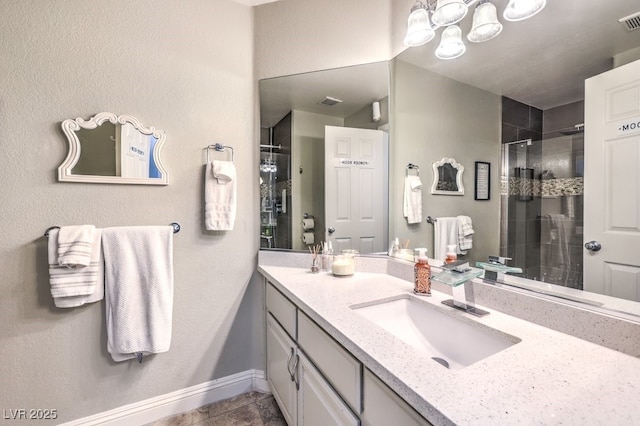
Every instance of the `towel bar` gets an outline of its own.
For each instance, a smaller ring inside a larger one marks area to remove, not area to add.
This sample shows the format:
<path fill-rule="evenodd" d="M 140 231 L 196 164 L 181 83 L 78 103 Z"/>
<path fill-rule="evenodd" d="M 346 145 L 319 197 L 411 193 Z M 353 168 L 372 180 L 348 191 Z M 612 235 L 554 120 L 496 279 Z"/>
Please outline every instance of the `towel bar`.
<path fill-rule="evenodd" d="M 180 224 L 176 222 L 172 222 L 170 225 L 173 229 L 173 234 L 177 233 L 181 230 L 181 226 Z M 44 236 L 48 238 L 50 231 L 54 229 L 60 229 L 60 226 L 51 226 L 45 231 Z"/>
<path fill-rule="evenodd" d="M 431 224 L 435 224 L 435 223 L 437 220 L 437 218 L 434 218 L 430 216 L 427 216 L 426 221 L 426 222 Z"/>

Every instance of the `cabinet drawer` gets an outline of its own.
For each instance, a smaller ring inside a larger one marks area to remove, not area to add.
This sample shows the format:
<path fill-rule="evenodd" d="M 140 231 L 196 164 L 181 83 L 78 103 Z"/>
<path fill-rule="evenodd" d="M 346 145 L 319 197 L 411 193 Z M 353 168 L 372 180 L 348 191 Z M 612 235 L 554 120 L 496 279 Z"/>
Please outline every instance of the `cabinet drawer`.
<path fill-rule="evenodd" d="M 364 398 L 363 403 L 363 412 L 361 417 L 363 426 L 382 426 L 391 425 L 416 426 L 426 426 L 431 424 L 418 413 L 392 390 L 372 373 L 365 368 L 363 391 Z"/>
<path fill-rule="evenodd" d="M 266 305 L 267 309 L 291 337 L 295 340 L 296 338 L 296 306 L 291 302 L 274 287 L 271 283 L 267 282 L 266 285 Z"/>
<path fill-rule="evenodd" d="M 309 318 L 300 311 L 298 318 L 298 344 L 321 372 L 347 403 L 356 413 L 360 413 L 361 403 L 361 378 L 362 371 L 361 364 Z"/>

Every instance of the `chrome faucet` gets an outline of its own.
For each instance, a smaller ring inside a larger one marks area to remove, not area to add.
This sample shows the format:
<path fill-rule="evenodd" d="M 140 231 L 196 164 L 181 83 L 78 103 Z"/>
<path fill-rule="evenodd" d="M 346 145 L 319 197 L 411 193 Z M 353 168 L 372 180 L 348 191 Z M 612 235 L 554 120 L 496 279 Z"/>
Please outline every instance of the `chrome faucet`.
<path fill-rule="evenodd" d="M 468 262 L 458 261 L 447 265 L 443 265 L 443 272 L 433 277 L 434 280 L 447 284 L 451 286 L 453 299 L 445 300 L 441 302 L 446 305 L 466 312 L 476 316 L 482 316 L 490 314 L 488 312 L 476 307 L 472 280 L 482 274 L 481 270 L 468 267 Z"/>
<path fill-rule="evenodd" d="M 485 268 L 484 277 L 485 281 L 489 281 L 493 283 L 504 280 L 504 273 L 509 271 L 503 271 L 493 270 Z M 513 260 L 509 257 L 495 256 L 489 256 L 489 260 L 487 263 L 491 265 L 501 266 L 507 268 L 507 260 Z"/>

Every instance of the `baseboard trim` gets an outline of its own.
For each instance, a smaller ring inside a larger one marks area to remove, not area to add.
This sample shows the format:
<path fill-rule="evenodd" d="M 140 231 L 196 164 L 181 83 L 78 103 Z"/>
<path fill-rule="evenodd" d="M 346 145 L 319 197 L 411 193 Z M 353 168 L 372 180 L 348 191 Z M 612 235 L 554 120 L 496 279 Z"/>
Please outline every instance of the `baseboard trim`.
<path fill-rule="evenodd" d="M 248 370 L 239 373 L 152 398 L 66 423 L 62 426 L 89 426 L 94 425 L 127 426 L 134 424 L 143 424 L 188 411 L 250 391 L 271 392 L 263 370 Z"/>

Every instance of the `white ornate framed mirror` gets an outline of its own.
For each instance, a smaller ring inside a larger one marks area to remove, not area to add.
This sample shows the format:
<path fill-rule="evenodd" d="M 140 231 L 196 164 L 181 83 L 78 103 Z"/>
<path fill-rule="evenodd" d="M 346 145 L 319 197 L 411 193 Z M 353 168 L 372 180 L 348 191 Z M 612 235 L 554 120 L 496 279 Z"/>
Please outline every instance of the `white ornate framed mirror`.
<path fill-rule="evenodd" d="M 69 151 L 64 161 L 58 168 L 58 180 L 64 182 L 106 183 L 127 184 L 168 185 L 168 175 L 161 158 L 161 153 L 166 137 L 164 132 L 152 126 L 146 127 L 137 119 L 130 115 L 117 115 L 107 112 L 101 112 L 87 120 L 79 118 L 62 121 L 62 129 L 67 139 Z"/>
<path fill-rule="evenodd" d="M 446 158 L 446 157 L 433 163 L 433 183 L 431 189 L 431 194 L 444 195 L 464 195 L 464 188 L 462 178 L 464 170 L 464 166 L 460 164 L 453 158 Z"/>

